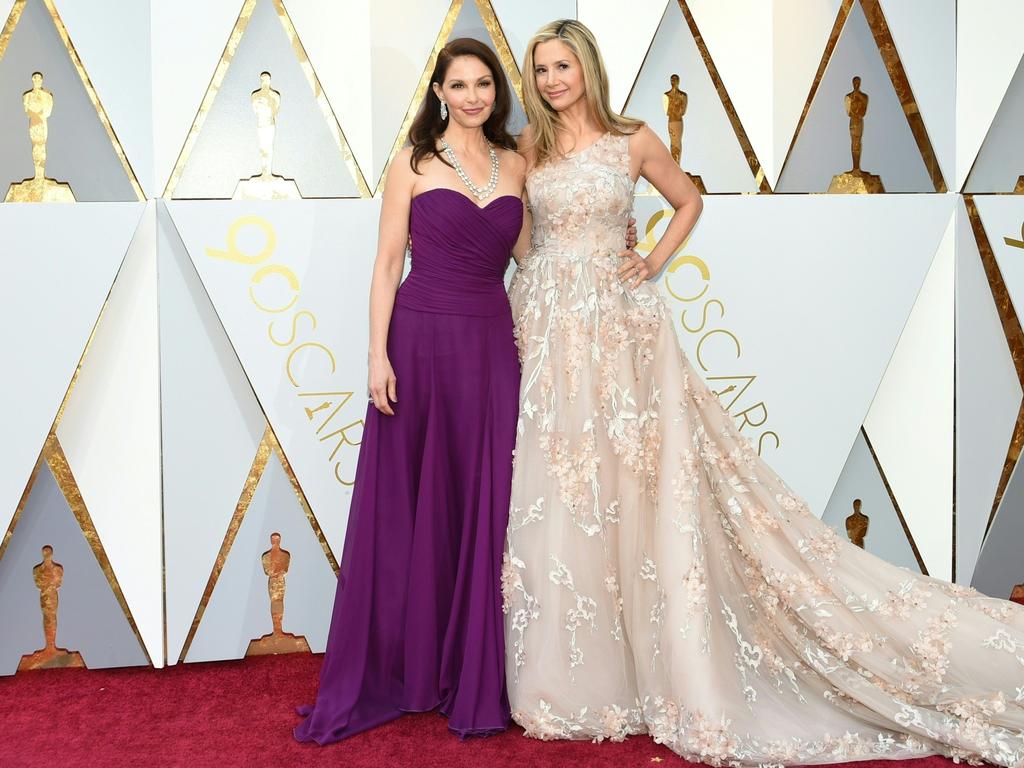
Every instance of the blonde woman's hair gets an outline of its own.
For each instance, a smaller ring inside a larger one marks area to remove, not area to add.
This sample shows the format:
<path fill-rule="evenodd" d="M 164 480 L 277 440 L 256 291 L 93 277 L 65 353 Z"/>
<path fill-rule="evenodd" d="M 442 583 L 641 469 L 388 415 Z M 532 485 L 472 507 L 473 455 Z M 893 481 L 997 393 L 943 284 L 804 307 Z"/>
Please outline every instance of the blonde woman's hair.
<path fill-rule="evenodd" d="M 546 102 L 539 90 L 535 73 L 534 52 L 538 44 L 557 39 L 570 48 L 580 62 L 586 98 L 591 115 L 603 131 L 619 135 L 632 134 L 644 125 L 643 121 L 621 115 L 611 110 L 608 79 L 603 60 L 592 32 L 579 21 L 565 19 L 552 22 L 540 29 L 528 43 L 523 66 L 523 91 L 525 111 L 532 130 L 531 144 L 524 148 L 533 150 L 536 165 L 540 165 L 549 159 L 562 156 L 556 140 L 559 123 L 558 112 Z"/>

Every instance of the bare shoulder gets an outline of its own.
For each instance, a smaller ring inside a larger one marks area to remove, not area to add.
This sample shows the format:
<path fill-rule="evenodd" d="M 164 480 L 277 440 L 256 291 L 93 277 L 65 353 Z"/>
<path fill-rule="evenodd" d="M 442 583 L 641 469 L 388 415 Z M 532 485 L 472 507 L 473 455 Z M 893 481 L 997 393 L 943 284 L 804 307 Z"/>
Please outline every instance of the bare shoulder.
<path fill-rule="evenodd" d="M 396 154 L 387 172 L 384 188 L 385 192 L 394 194 L 400 192 L 411 195 L 418 175 L 412 170 L 412 151 L 411 147 L 405 147 Z M 420 172 L 424 170 L 425 163 L 421 161 L 420 166 Z"/>
<path fill-rule="evenodd" d="M 529 123 L 522 130 L 517 140 L 518 148 L 518 152 L 524 159 L 525 164 L 524 169 L 528 169 L 533 164 L 534 156 L 533 146 L 535 138 L 533 128 Z"/>
<path fill-rule="evenodd" d="M 413 174 L 412 163 L 412 159 L 413 151 L 412 147 L 403 147 L 395 156 L 391 165 L 391 171 L 400 174 Z"/>
<path fill-rule="evenodd" d="M 648 156 L 664 144 L 656 133 L 646 123 L 631 134 L 629 140 L 631 153 L 635 155 L 644 156 Z"/>
<path fill-rule="evenodd" d="M 524 174 L 527 166 L 527 160 L 519 151 L 511 149 L 501 149 L 500 154 L 502 163 L 507 164 L 510 169 L 515 173 L 520 174 Z"/>

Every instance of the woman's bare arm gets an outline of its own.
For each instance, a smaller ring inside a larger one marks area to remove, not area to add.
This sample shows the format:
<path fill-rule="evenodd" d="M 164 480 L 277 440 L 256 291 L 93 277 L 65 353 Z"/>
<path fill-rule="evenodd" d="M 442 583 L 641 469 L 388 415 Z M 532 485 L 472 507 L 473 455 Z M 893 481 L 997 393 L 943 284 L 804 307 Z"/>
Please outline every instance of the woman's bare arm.
<path fill-rule="evenodd" d="M 397 402 L 397 381 L 387 354 L 387 339 L 396 294 L 403 272 L 406 247 L 409 237 L 409 217 L 416 176 L 409 165 L 411 150 L 403 150 L 395 159 L 389 171 L 383 195 L 379 226 L 378 245 L 370 289 L 369 312 L 369 347 L 368 358 L 369 368 L 368 387 L 375 406 L 384 414 L 393 415 L 392 402 Z"/>
<path fill-rule="evenodd" d="M 697 188 L 671 155 L 670 151 L 656 134 L 645 125 L 631 140 L 631 152 L 639 161 L 639 174 L 649 181 L 675 211 L 662 237 L 647 258 L 652 275 L 657 274 L 672 255 L 690 234 L 703 208 L 703 201 Z"/>

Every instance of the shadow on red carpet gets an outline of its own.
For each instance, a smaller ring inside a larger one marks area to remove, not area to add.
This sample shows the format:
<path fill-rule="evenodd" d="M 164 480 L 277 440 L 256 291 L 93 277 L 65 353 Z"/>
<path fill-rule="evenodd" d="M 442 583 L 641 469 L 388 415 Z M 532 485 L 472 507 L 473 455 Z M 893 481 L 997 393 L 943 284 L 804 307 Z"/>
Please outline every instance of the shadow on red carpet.
<path fill-rule="evenodd" d="M 165 766 L 282 768 L 321 766 L 352 768 L 414 767 L 419 768 L 542 768 L 561 766 L 580 768 L 637 768 L 654 765 L 681 767 L 691 765 L 642 735 L 621 743 L 545 742 L 525 738 L 518 727 L 498 736 L 461 742 L 447 730 L 445 718 L 435 714 L 410 715 L 375 730 L 327 747 L 295 743 L 290 732 L 298 720 L 293 707 L 313 701 L 321 656 L 296 655 L 252 658 L 243 661 L 180 665 L 165 669 L 71 670 L 44 670 L 0 678 L 0 765 L 4 768 L 76 768 L 80 766 Z M 857 764 L 859 768 L 949 768 L 951 761 L 932 758 L 898 763 L 877 760 Z"/>

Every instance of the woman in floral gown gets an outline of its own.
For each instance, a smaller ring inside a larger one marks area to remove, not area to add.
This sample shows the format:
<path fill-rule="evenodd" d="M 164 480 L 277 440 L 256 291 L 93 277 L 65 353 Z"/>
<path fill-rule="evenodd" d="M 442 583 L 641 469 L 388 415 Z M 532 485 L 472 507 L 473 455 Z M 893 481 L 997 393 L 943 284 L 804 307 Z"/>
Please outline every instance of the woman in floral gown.
<path fill-rule="evenodd" d="M 523 93 L 531 126 L 519 143 L 528 160 L 527 190 L 533 217 L 532 247 L 517 271 L 510 293 L 522 372 L 510 519 L 503 575 L 509 692 L 514 718 L 534 738 L 618 739 L 645 731 L 686 758 L 715 764 L 818 763 L 940 754 L 1009 766 L 1024 765 L 1024 609 L 964 588 L 896 568 L 849 544 L 816 518 L 760 458 L 683 355 L 666 308 L 651 281 L 693 227 L 702 205 L 694 187 L 649 127 L 610 112 L 606 76 L 592 34 L 576 21 L 549 24 L 527 45 Z M 638 176 L 647 178 L 676 211 L 664 235 L 647 259 L 616 254 Z"/>

